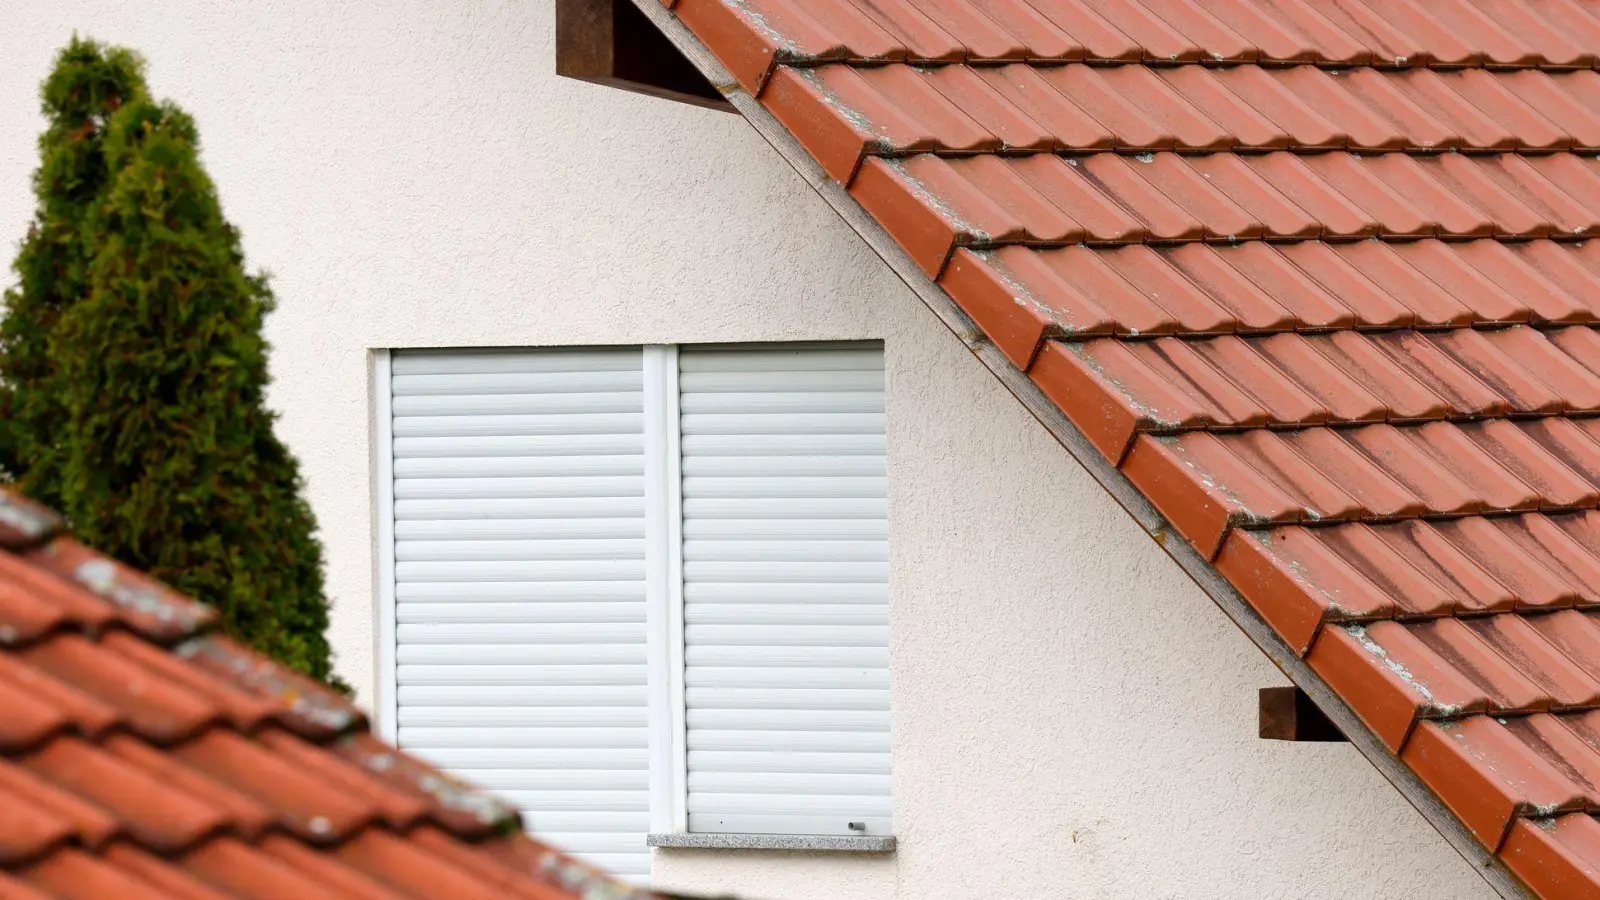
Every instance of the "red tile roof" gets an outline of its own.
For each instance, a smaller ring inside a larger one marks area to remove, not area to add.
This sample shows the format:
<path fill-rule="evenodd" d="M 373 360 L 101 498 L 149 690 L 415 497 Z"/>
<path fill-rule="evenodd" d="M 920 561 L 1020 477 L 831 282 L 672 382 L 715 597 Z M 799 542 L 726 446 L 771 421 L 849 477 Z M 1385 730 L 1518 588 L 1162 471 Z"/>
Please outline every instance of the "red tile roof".
<path fill-rule="evenodd" d="M 214 612 L 60 534 L 60 521 L 47 511 L 0 489 L 0 900 L 158 900 L 361 898 L 365 900 L 506 900 L 641 900 L 646 897 L 521 834 L 516 810 L 380 742 L 368 732 L 364 715 L 342 697 L 212 631 Z"/>
<path fill-rule="evenodd" d="M 1600 2 L 1581 0 L 662 0 L 759 102 L 1252 605 L 1475 836 L 1541 897 L 1600 897 L 1600 698 L 1600 407 L 1600 243 L 1583 240 L 1600 226 Z"/>

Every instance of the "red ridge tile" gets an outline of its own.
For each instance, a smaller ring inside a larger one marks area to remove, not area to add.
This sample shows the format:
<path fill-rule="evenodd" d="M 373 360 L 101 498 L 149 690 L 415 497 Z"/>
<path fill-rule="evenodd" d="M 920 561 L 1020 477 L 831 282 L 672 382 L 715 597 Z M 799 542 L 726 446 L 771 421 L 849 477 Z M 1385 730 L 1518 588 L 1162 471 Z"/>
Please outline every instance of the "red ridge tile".
<path fill-rule="evenodd" d="M 759 96 L 769 74 L 778 63 L 843 58 L 859 52 L 844 45 L 839 38 L 786 0 L 761 0 L 735 5 L 718 0 L 679 0 L 672 11 L 710 48 L 749 93 Z"/>
<path fill-rule="evenodd" d="M 1123 472 L 1176 528 L 1207 558 L 1214 556 L 1227 532 L 1234 525 L 1263 525 L 1296 519 L 1300 513 L 1293 500 L 1252 472 L 1224 449 L 1214 436 L 1203 432 L 1184 436 L 1163 438 L 1139 436 L 1120 467 Z M 1217 488 L 1221 484 L 1229 484 L 1229 489 Z"/>

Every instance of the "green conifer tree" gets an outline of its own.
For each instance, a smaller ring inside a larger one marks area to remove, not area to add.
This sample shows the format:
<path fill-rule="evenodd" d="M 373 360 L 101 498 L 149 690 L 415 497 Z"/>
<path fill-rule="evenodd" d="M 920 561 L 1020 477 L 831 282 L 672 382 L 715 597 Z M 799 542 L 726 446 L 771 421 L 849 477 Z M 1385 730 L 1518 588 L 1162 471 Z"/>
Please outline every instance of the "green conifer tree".
<path fill-rule="evenodd" d="M 303 672 L 329 680 L 328 611 L 313 515 L 302 497 L 297 462 L 273 433 L 274 415 L 263 406 L 268 350 L 260 329 L 275 300 L 264 276 L 246 272 L 237 232 L 224 220 L 215 188 L 199 162 L 197 131 L 191 118 L 172 105 L 138 98 L 123 105 L 110 119 L 103 149 L 112 180 L 84 226 L 97 243 L 86 273 L 87 293 L 63 312 L 50 340 L 65 419 L 59 431 L 61 507 L 86 542 L 218 608 L 230 633 Z"/>
<path fill-rule="evenodd" d="M 62 424 L 62 408 L 52 380 L 56 371 L 49 353 L 49 339 L 62 312 L 87 292 L 87 267 L 94 244 L 83 225 L 109 185 L 103 147 L 108 120 L 123 104 L 146 99 L 143 63 L 134 53 L 75 38 L 58 55 L 53 71 L 41 88 L 42 110 L 49 124 L 39 139 L 41 162 L 33 177 L 38 209 L 13 265 L 19 282 L 4 294 L 6 313 L 0 324 L 0 469 L 41 502 L 60 505 L 57 434 Z"/>

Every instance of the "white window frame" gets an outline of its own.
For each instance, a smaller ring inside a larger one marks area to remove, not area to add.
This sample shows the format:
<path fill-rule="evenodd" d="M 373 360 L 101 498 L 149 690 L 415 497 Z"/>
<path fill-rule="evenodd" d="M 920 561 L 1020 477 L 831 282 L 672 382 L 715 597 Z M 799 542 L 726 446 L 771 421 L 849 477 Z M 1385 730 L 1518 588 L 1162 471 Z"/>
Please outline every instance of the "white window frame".
<path fill-rule="evenodd" d="M 372 463 L 375 515 L 375 533 L 374 540 L 376 595 L 375 657 L 377 673 L 374 704 L 374 724 L 379 737 L 394 745 L 398 737 L 397 633 L 395 534 L 394 517 L 395 513 L 392 357 L 388 348 L 373 351 L 371 364 L 374 414 L 372 452 Z"/>
<path fill-rule="evenodd" d="M 687 737 L 684 677 L 684 627 L 681 466 L 677 345 L 646 345 L 644 349 L 645 471 L 646 521 L 646 616 L 647 664 L 650 675 L 649 744 L 650 751 L 650 816 L 652 833 L 687 833 Z"/>
<path fill-rule="evenodd" d="M 897 844 L 894 836 L 785 835 L 693 833 L 688 830 L 683 569 L 681 447 L 678 345 L 643 345 L 646 530 L 646 661 L 650 673 L 648 733 L 650 818 L 649 845 L 656 847 L 864 852 L 892 852 Z M 370 362 L 373 420 L 372 454 L 375 570 L 375 655 L 377 679 L 374 704 L 374 727 L 381 738 L 394 744 L 398 736 L 397 633 L 394 505 L 392 350 L 375 349 Z"/>

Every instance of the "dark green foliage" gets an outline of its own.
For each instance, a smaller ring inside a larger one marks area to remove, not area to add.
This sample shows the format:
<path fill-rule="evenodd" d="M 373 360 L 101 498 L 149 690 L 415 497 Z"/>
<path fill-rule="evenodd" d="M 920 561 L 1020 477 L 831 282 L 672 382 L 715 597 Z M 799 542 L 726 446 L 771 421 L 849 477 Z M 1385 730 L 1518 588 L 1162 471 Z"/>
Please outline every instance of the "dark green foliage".
<path fill-rule="evenodd" d="M 325 680 L 331 676 L 320 550 L 310 509 L 301 497 L 297 463 L 273 432 L 274 416 L 263 407 L 268 349 L 260 330 L 274 300 L 264 276 L 246 273 L 238 235 L 224 219 L 214 186 L 200 164 L 195 123 L 179 109 L 141 96 L 127 98 L 107 121 L 100 148 L 105 182 L 73 239 L 87 247 L 74 302 L 63 306 L 47 340 L 59 420 L 48 437 L 55 445 L 50 495 L 84 541 L 218 608 L 230 633 L 299 670 Z M 42 480 L 26 469 L 24 479 Z"/>
<path fill-rule="evenodd" d="M 49 339 L 62 311 L 87 293 L 87 265 L 94 250 L 84 222 L 109 185 L 103 150 L 107 119 L 125 103 L 147 98 L 142 62 L 134 53 L 75 38 L 58 56 L 54 70 L 42 88 L 42 110 L 49 124 L 39 140 L 41 163 L 33 178 L 39 209 L 14 263 L 19 285 L 5 294 L 7 313 L 0 325 L 0 469 L 18 479 L 26 491 L 47 504 L 59 505 L 59 457 L 54 438 L 62 423 L 62 410 L 51 380 L 55 372 L 49 352 Z"/>

